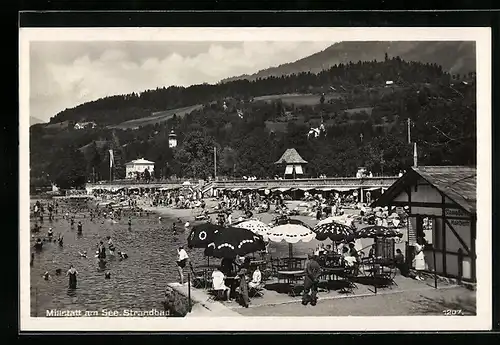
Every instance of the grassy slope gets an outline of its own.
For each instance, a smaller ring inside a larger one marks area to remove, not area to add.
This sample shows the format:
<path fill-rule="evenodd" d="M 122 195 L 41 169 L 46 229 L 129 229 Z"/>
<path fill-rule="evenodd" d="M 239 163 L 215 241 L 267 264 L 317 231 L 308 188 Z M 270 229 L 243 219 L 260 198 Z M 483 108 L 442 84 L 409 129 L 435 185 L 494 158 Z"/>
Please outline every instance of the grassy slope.
<path fill-rule="evenodd" d="M 196 105 L 180 108 L 173 109 L 161 112 L 154 113 L 150 116 L 142 118 L 127 121 L 120 124 L 113 126 L 108 127 L 113 128 L 125 129 L 143 126 L 155 124 L 164 122 L 173 117 L 175 113 L 178 117 L 182 117 L 192 112 L 192 111 L 200 109 L 203 105 Z"/>

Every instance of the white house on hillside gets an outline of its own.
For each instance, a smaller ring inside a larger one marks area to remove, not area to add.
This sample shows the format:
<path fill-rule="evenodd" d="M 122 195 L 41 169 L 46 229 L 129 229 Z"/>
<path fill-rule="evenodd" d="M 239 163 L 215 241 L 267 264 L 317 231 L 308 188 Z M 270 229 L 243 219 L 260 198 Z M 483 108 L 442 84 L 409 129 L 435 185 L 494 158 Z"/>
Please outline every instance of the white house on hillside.
<path fill-rule="evenodd" d="M 177 145 L 177 136 L 173 130 L 169 133 L 168 142 L 169 148 L 175 148 Z"/>
<path fill-rule="evenodd" d="M 74 129 L 78 130 L 88 128 L 94 129 L 97 126 L 95 122 L 80 122 L 75 124 Z"/>
<path fill-rule="evenodd" d="M 139 158 L 141 159 L 134 160 L 125 164 L 126 168 L 126 177 L 129 178 L 133 178 L 135 177 L 137 172 L 142 173 L 147 169 L 151 174 L 153 172 L 155 163 L 151 161 L 146 160 L 143 158 Z"/>

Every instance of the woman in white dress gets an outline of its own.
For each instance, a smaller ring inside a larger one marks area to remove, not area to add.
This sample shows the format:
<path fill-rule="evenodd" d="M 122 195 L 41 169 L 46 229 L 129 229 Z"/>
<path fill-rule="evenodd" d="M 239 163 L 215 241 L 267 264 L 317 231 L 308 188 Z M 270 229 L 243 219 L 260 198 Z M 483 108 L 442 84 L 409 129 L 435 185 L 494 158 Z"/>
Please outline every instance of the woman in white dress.
<path fill-rule="evenodd" d="M 421 276 L 421 271 L 425 270 L 425 262 L 424 247 L 423 242 L 421 238 L 420 237 L 415 245 L 415 255 L 413 261 L 413 266 L 416 271 L 416 274 L 415 279 L 420 280 L 424 280 Z"/>

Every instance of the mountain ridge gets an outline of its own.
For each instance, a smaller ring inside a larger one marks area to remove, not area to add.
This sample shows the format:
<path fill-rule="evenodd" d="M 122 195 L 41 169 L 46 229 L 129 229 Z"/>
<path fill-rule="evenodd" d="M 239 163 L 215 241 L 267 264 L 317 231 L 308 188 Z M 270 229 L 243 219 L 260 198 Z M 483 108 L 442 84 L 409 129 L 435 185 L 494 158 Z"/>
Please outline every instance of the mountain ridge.
<path fill-rule="evenodd" d="M 339 64 L 355 63 L 359 61 L 383 61 L 387 52 L 389 58 L 397 56 L 406 61 L 416 61 L 426 63 L 435 63 L 442 66 L 444 70 L 452 74 L 474 72 L 476 69 L 475 42 L 471 41 L 400 41 L 396 42 L 384 41 L 361 41 L 357 42 L 342 42 L 336 43 L 321 51 L 304 58 L 291 62 L 261 70 L 253 74 L 246 74 L 221 80 L 220 83 L 246 79 L 251 81 L 259 78 L 278 77 L 303 72 L 317 73 Z"/>
<path fill-rule="evenodd" d="M 33 116 L 30 116 L 29 120 L 30 122 L 30 126 L 42 123 L 45 123 L 46 121 L 40 119 Z"/>

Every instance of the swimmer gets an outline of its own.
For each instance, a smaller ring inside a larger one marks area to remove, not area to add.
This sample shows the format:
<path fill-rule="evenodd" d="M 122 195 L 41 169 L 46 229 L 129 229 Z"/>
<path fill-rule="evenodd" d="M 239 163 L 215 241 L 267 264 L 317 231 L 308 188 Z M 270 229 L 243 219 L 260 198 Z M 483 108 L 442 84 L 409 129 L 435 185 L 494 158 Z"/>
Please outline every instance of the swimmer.
<path fill-rule="evenodd" d="M 125 253 L 126 252 L 118 251 L 118 256 L 119 254 L 120 259 L 127 259 L 128 257 L 129 256 Z"/>
<path fill-rule="evenodd" d="M 128 223 L 129 228 L 130 228 L 132 223 L 131 224 L 131 219 L 129 216 Z"/>
<path fill-rule="evenodd" d="M 44 280 L 48 280 L 50 279 L 50 275 L 48 271 L 46 271 L 43 275 Z"/>
<path fill-rule="evenodd" d="M 113 242 L 111 238 L 111 236 L 107 236 L 108 243 L 107 241 L 109 251 L 111 256 L 115 254 L 115 248 Z"/>
<path fill-rule="evenodd" d="M 101 240 L 98 246 L 98 258 L 102 260 L 104 260 L 106 257 L 106 250 L 104 245 L 102 241 Z"/>
<path fill-rule="evenodd" d="M 70 267 L 66 274 L 69 278 L 69 288 L 73 288 L 72 289 L 76 288 L 77 284 L 77 275 L 78 273 L 76 269 L 75 269 L 73 265 L 70 265 Z"/>
<path fill-rule="evenodd" d="M 57 240 L 59 245 L 62 246 L 63 246 L 63 236 L 60 234 Z"/>
<path fill-rule="evenodd" d="M 82 233 L 82 224 L 80 220 L 77 225 L 77 229 L 78 233 Z"/>
<path fill-rule="evenodd" d="M 111 278 L 111 274 L 108 270 L 106 273 L 105 271 L 105 279 L 110 279 Z"/>
<path fill-rule="evenodd" d="M 70 221 L 70 224 L 72 228 L 74 225 L 74 216 L 73 216 Z"/>
<path fill-rule="evenodd" d="M 50 227 L 47 234 L 49 239 L 52 239 L 53 235 L 53 229 L 51 228 Z"/>
<path fill-rule="evenodd" d="M 87 258 L 87 251 L 83 251 L 83 253 L 79 252 L 80 257 Z"/>
<path fill-rule="evenodd" d="M 62 269 L 61 268 L 57 268 L 55 271 L 56 275 L 61 275 Z"/>

